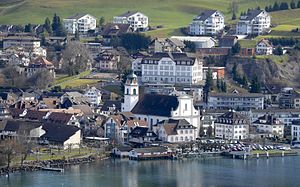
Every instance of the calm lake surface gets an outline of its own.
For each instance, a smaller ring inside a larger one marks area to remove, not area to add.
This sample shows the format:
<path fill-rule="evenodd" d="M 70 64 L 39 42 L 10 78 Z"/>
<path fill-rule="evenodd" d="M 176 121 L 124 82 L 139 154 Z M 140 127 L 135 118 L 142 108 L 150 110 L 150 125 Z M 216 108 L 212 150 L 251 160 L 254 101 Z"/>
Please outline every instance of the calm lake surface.
<path fill-rule="evenodd" d="M 91 186 L 104 187 L 193 187 L 245 187 L 249 186 L 262 187 L 285 187 L 300 186 L 300 157 L 283 157 L 267 159 L 237 160 L 218 158 L 214 159 L 198 160 L 174 161 L 167 160 L 145 161 L 112 160 L 111 159 L 90 164 L 79 165 L 66 168 L 64 173 L 49 172 L 43 171 L 13 174 L 8 178 L 4 177 L 0 177 L 0 187 L 46 187 L 50 186 L 57 187 L 87 187 Z"/>

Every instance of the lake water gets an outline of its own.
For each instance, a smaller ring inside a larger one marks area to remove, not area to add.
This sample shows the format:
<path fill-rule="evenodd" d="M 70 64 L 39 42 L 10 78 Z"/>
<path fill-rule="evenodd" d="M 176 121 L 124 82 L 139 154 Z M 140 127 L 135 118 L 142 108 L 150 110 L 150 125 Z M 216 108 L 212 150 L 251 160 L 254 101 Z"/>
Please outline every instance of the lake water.
<path fill-rule="evenodd" d="M 64 173 L 49 172 L 43 171 L 24 173 L 11 174 L 9 178 L 4 177 L 0 177 L 0 187 L 46 187 L 50 186 L 57 187 L 88 187 L 92 186 L 103 187 L 192 187 L 246 187 L 250 186 L 261 187 L 300 187 L 300 157 L 279 157 L 279 158 L 243 160 L 236 160 L 219 158 L 215 159 L 178 161 L 165 160 L 147 161 L 111 160 L 100 161 L 95 163 L 73 166 L 66 168 Z"/>

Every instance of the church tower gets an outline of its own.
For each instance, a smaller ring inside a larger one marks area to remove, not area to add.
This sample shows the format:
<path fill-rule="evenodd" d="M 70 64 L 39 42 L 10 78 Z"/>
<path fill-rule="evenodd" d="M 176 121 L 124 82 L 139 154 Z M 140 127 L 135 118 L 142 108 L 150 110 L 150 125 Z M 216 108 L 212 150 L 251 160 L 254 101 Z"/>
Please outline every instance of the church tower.
<path fill-rule="evenodd" d="M 128 112 L 132 110 L 137 103 L 139 99 L 139 89 L 137 76 L 133 73 L 129 75 L 128 74 L 126 82 L 124 86 L 124 103 L 122 103 L 122 112 Z"/>

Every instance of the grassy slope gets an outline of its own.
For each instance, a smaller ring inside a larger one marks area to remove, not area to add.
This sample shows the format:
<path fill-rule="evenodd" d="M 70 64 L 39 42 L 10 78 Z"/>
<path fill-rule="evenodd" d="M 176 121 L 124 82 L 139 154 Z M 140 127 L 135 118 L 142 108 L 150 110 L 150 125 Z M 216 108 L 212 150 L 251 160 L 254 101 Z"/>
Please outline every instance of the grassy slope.
<path fill-rule="evenodd" d="M 217 9 L 222 11 L 226 16 L 228 22 L 231 16 L 228 10 L 231 0 L 187 0 L 183 1 L 173 0 L 126 0 L 126 2 L 121 0 L 47 0 L 25 0 L 22 2 L 15 0 L 18 3 L 0 6 L 0 24 L 8 23 L 21 24 L 30 22 L 35 23 L 43 23 L 46 16 L 51 17 L 54 13 L 58 13 L 62 17 L 66 17 L 75 13 L 79 13 L 86 12 L 98 17 L 104 16 L 107 21 L 111 21 L 114 15 L 120 14 L 129 10 L 138 10 L 143 12 L 149 16 L 151 26 L 152 25 L 164 25 L 165 28 L 157 31 L 153 31 L 148 34 L 153 35 L 164 35 L 177 34 L 179 33 L 177 28 L 187 26 L 191 21 L 193 17 L 205 9 Z M 272 14 L 273 19 L 276 24 L 282 24 L 286 25 L 290 28 L 291 25 L 299 25 L 300 21 L 300 9 L 291 12 L 285 11 L 277 12 Z M 253 8 L 259 6 L 263 8 L 267 5 L 272 4 L 277 0 L 239 0 L 239 11 L 245 11 L 249 8 Z M 281 0 L 284 1 L 290 2 L 290 0 Z"/>

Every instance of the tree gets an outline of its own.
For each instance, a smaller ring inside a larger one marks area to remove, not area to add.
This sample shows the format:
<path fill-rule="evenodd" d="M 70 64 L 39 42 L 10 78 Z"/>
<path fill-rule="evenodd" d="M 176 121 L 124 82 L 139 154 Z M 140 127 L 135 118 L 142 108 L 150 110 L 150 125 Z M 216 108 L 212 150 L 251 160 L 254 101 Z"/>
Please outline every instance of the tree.
<path fill-rule="evenodd" d="M 280 9 L 279 5 L 276 1 L 273 6 L 272 11 L 276 11 L 280 10 Z"/>
<path fill-rule="evenodd" d="M 298 1 L 297 6 L 297 8 L 300 8 L 300 1 Z"/>
<path fill-rule="evenodd" d="M 44 29 L 50 34 L 52 34 L 52 30 L 50 18 L 49 20 L 48 16 L 45 20 L 44 25 Z"/>
<path fill-rule="evenodd" d="M 239 54 L 241 49 L 241 46 L 239 42 L 237 42 L 231 49 L 231 54 L 236 55 L 234 54 Z"/>
<path fill-rule="evenodd" d="M 217 77 L 217 81 L 216 82 L 218 83 L 216 83 L 218 91 L 221 91 L 221 82 L 222 84 L 221 79 L 220 81 L 218 75 Z"/>
<path fill-rule="evenodd" d="M 260 6 L 259 6 L 255 9 L 257 10 L 261 10 Z"/>
<path fill-rule="evenodd" d="M 256 76 L 252 79 L 250 92 L 253 93 L 260 93 L 261 92 L 261 88 L 260 83 L 257 76 Z"/>
<path fill-rule="evenodd" d="M 229 12 L 233 14 L 234 12 L 234 14 L 238 13 L 238 4 L 236 0 L 235 0 L 231 1 L 231 2 L 229 6 Z"/>
<path fill-rule="evenodd" d="M 80 36 L 78 30 L 77 31 L 76 29 L 74 38 L 76 41 L 80 41 Z"/>
<path fill-rule="evenodd" d="M 184 41 L 185 47 L 191 52 L 196 52 L 196 46 L 194 42 L 188 41 Z"/>
<path fill-rule="evenodd" d="M 99 21 L 99 27 L 102 28 L 104 26 L 105 22 L 105 18 L 103 17 L 101 17 Z"/>
<path fill-rule="evenodd" d="M 15 139 L 6 139 L 2 141 L 1 140 L 0 149 L 1 156 L 2 154 L 5 158 L 7 166 L 7 168 L 10 168 L 10 165 L 13 158 L 17 155 L 18 145 Z"/>
<path fill-rule="evenodd" d="M 281 46 L 280 45 L 276 47 L 273 52 L 275 55 L 280 55 L 278 56 L 283 55 L 283 50 Z"/>
<path fill-rule="evenodd" d="M 237 16 L 236 18 L 236 13 L 232 13 L 232 18 L 230 19 L 235 20 L 236 20 Z"/>
<path fill-rule="evenodd" d="M 47 70 L 46 69 L 37 72 L 29 78 L 27 82 L 28 82 L 30 86 L 32 86 L 36 88 L 43 89 L 47 88 L 54 80 L 54 78 L 52 74 Z"/>
<path fill-rule="evenodd" d="M 52 31 L 55 32 L 56 32 L 59 24 L 59 17 L 55 14 L 54 14 L 51 27 L 52 27 Z"/>
<path fill-rule="evenodd" d="M 25 24 L 24 31 L 24 32 L 31 33 L 32 33 L 32 26 L 29 22 L 26 26 Z"/>
<path fill-rule="evenodd" d="M 289 8 L 288 3 L 284 2 L 280 3 L 279 9 L 282 10 L 288 10 Z"/>
<path fill-rule="evenodd" d="M 52 30 L 55 36 L 66 36 L 66 32 L 61 21 L 60 17 L 55 14 L 54 13 L 52 24 Z"/>
<path fill-rule="evenodd" d="M 296 9 L 296 4 L 294 0 L 292 0 L 290 4 L 291 9 Z"/>
<path fill-rule="evenodd" d="M 22 134 L 17 137 L 17 143 L 19 148 L 18 151 L 19 155 L 20 153 L 21 158 L 20 163 L 22 167 L 23 165 L 23 164 L 27 157 L 30 153 L 30 152 L 34 146 L 34 144 L 32 140 L 24 133 L 20 133 Z"/>
<path fill-rule="evenodd" d="M 26 85 L 26 78 L 23 74 L 19 74 L 15 66 L 10 65 L 3 69 L 2 74 L 3 74 L 5 79 L 5 83 L 10 86 L 17 87 L 24 87 L 22 86 Z"/>
<path fill-rule="evenodd" d="M 226 94 L 227 90 L 227 85 L 225 80 L 224 79 L 221 83 L 221 88 L 222 92 L 225 92 Z"/>
<path fill-rule="evenodd" d="M 208 91 L 212 90 L 213 88 L 213 81 L 212 72 L 210 68 L 208 68 L 208 71 L 206 73 L 206 79 L 205 86 Z"/>
<path fill-rule="evenodd" d="M 77 41 L 69 41 L 67 45 L 65 50 L 63 52 L 63 68 L 62 66 L 63 71 L 69 75 L 70 76 L 76 75 L 83 71 L 84 71 L 87 69 L 88 65 L 91 61 L 91 56 L 86 47 L 81 43 Z"/>
<path fill-rule="evenodd" d="M 121 45 L 126 49 L 130 51 L 134 51 L 143 49 L 147 49 L 148 46 L 151 40 L 151 38 L 150 37 L 143 34 L 137 33 L 127 33 L 121 36 Z"/>

